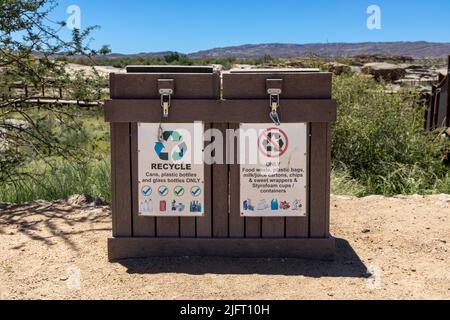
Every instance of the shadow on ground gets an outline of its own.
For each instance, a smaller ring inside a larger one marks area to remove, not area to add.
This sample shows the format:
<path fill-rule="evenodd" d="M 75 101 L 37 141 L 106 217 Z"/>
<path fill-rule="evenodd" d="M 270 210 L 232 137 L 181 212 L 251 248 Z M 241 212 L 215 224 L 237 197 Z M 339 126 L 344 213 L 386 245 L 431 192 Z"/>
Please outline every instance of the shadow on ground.
<path fill-rule="evenodd" d="M 75 251 L 79 250 L 78 245 L 70 238 L 75 235 L 97 231 L 107 231 L 111 228 L 91 228 L 79 231 L 71 231 L 70 228 L 80 223 L 89 222 L 94 223 L 102 221 L 109 218 L 109 212 L 103 212 L 99 214 L 96 207 L 84 208 L 85 214 L 76 215 L 83 208 L 75 208 L 66 206 L 64 202 L 49 202 L 44 201 L 22 205 L 5 205 L 0 208 L 0 234 L 5 234 L 4 228 L 7 226 L 17 226 L 10 235 L 20 233 L 28 237 L 29 240 L 38 241 L 48 246 L 52 246 L 61 240 L 71 249 Z M 26 241 L 18 244 L 11 249 L 18 250 L 22 249 L 26 245 Z"/>
<path fill-rule="evenodd" d="M 238 275 L 249 274 L 272 275 L 300 275 L 310 277 L 351 277 L 366 278 L 371 276 L 367 272 L 367 268 L 347 241 L 342 239 L 337 239 L 337 253 L 335 261 L 321 261 L 290 259 L 248 259 L 226 258 L 208 258 L 194 257 L 172 258 L 155 258 L 122 260 L 117 262 L 127 268 L 127 272 L 131 274 L 183 273 L 195 275 L 212 274 L 219 274 Z"/>

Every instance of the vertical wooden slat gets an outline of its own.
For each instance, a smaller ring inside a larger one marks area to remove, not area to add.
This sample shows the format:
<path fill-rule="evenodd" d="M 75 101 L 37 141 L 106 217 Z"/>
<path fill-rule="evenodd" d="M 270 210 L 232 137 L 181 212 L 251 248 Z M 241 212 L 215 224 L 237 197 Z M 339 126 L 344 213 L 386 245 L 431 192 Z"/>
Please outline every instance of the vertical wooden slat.
<path fill-rule="evenodd" d="M 429 120 L 430 112 L 429 107 L 425 112 L 425 123 L 424 127 L 427 132 L 429 129 Z"/>
<path fill-rule="evenodd" d="M 180 237 L 180 217 L 157 217 L 156 220 L 156 236 L 159 237 Z M 169 205 L 169 203 L 166 204 Z"/>
<path fill-rule="evenodd" d="M 447 83 L 447 93 L 446 110 L 446 124 L 445 124 L 447 128 L 450 127 L 450 55 L 448 56 L 448 60 L 447 77 L 446 75 Z"/>
<path fill-rule="evenodd" d="M 118 236 L 117 228 L 116 207 L 116 170 L 116 154 L 115 137 L 116 131 L 114 123 L 110 123 L 110 146 L 111 168 L 111 187 L 112 201 L 111 205 L 112 217 L 112 232 L 114 237 Z"/>
<path fill-rule="evenodd" d="M 179 237 L 180 235 L 179 224 L 180 218 L 178 217 L 157 217 L 156 220 L 156 233 L 157 237 Z"/>
<path fill-rule="evenodd" d="M 435 114 L 436 122 L 436 129 L 442 129 L 445 125 L 445 123 L 446 107 L 447 100 L 445 95 L 446 93 L 447 87 L 446 78 L 443 74 L 439 74 L 438 85 L 438 91 L 436 105 L 436 116 Z"/>
<path fill-rule="evenodd" d="M 306 213 L 307 213 L 306 217 L 292 218 L 286 218 L 286 238 L 307 238 L 309 235 L 309 227 L 310 205 L 309 197 L 310 183 L 310 169 L 311 141 L 311 126 L 309 123 L 307 126 L 307 162 L 305 176 L 306 182 L 306 199 L 307 203 L 305 205 Z"/>
<path fill-rule="evenodd" d="M 330 196 L 327 193 L 328 175 L 329 171 L 328 166 L 329 161 L 327 148 L 328 144 L 328 129 L 329 127 L 327 123 L 311 123 L 311 165 L 310 170 L 311 174 L 310 203 L 310 234 L 311 238 L 325 238 L 329 236 L 327 232 L 328 228 L 327 226 L 328 206 L 327 202 Z"/>
<path fill-rule="evenodd" d="M 228 144 L 229 146 L 233 145 L 233 164 L 229 166 L 229 190 L 230 196 L 229 200 L 230 204 L 229 229 L 229 234 L 230 238 L 245 238 L 245 218 L 241 216 L 240 191 L 240 168 L 238 164 L 238 142 L 235 137 L 230 135 L 229 137 Z M 235 130 L 239 130 L 239 124 L 230 124 L 229 128 Z"/>
<path fill-rule="evenodd" d="M 439 117 L 440 99 L 440 89 L 439 91 L 437 87 L 436 91 L 434 103 L 434 117 L 433 122 L 434 124 L 433 129 L 438 129 L 440 126 L 439 121 Z"/>
<path fill-rule="evenodd" d="M 248 238 L 261 238 L 262 236 L 262 220 L 264 219 L 257 217 L 245 217 L 245 237 Z M 240 165 L 238 171 L 239 169 L 238 182 L 240 186 L 240 169 L 241 171 Z M 240 207 L 243 203 L 239 203 Z M 239 145 L 238 148 L 240 148 Z"/>
<path fill-rule="evenodd" d="M 262 219 L 260 218 L 250 217 L 246 217 L 245 220 L 245 234 L 246 238 L 260 238 L 261 236 L 261 227 Z"/>
<path fill-rule="evenodd" d="M 332 127 L 331 123 L 326 123 L 327 129 L 327 164 L 326 173 L 327 171 L 326 180 L 326 201 L 325 224 L 325 236 L 328 237 L 330 236 L 330 217 L 331 195 L 331 158 L 332 136 L 332 130 L 331 132 Z"/>
<path fill-rule="evenodd" d="M 139 216 L 139 196 L 138 169 L 138 125 L 135 123 L 131 123 L 131 147 L 132 169 L 132 183 L 133 205 L 133 237 L 155 237 L 155 217 L 145 217 Z"/>
<path fill-rule="evenodd" d="M 309 211 L 307 217 L 292 218 L 290 217 L 286 218 L 286 238 L 307 238 L 309 233 L 309 221 L 308 217 L 309 215 Z"/>
<path fill-rule="evenodd" d="M 196 237 L 196 218 L 192 217 L 181 217 L 180 220 L 180 236 L 183 237 L 192 238 Z"/>
<path fill-rule="evenodd" d="M 432 131 L 435 129 L 434 120 L 435 116 L 435 105 L 436 91 L 436 87 L 434 84 L 432 87 L 432 91 L 430 101 L 430 112 L 429 116 L 430 118 L 429 125 L 429 130 Z"/>
<path fill-rule="evenodd" d="M 195 238 L 196 236 L 196 218 L 194 217 L 180 217 L 179 222 L 180 220 L 180 237 L 191 238 Z"/>
<path fill-rule="evenodd" d="M 271 218 L 273 217 L 269 218 L 262 218 L 262 237 L 265 238 L 281 238 L 285 237 L 285 223 L 286 219 L 283 217 L 279 217 Z"/>
<path fill-rule="evenodd" d="M 447 128 L 450 127 L 450 55 L 449 57 L 449 69 L 447 75 L 447 90 L 446 109 L 446 118 L 445 125 Z"/>
<path fill-rule="evenodd" d="M 228 124 L 224 123 L 219 124 L 214 124 L 212 128 L 219 130 L 223 138 L 222 159 L 217 159 L 219 156 L 218 152 L 215 153 L 216 159 L 219 162 L 212 165 L 212 183 L 213 189 L 212 197 L 213 237 L 220 238 L 228 237 L 228 217 L 229 213 L 228 206 L 228 166 L 225 159 L 226 153 L 226 142 L 225 144 L 226 131 L 228 128 Z"/>
<path fill-rule="evenodd" d="M 205 202 L 204 206 L 205 216 L 196 218 L 196 226 L 197 230 L 196 235 L 200 238 L 212 238 L 212 203 L 211 205 L 212 197 L 212 183 L 211 179 L 212 175 L 212 166 L 204 164 L 205 171 L 204 196 Z M 211 125 L 205 123 L 204 126 L 205 130 L 211 129 Z"/>
<path fill-rule="evenodd" d="M 112 182 L 113 188 L 112 192 L 113 200 L 113 212 L 112 216 L 113 220 L 113 237 L 128 237 L 132 236 L 132 228 L 131 177 L 130 134 L 130 125 L 127 123 L 115 123 L 111 125 L 111 146 L 112 168 Z"/>

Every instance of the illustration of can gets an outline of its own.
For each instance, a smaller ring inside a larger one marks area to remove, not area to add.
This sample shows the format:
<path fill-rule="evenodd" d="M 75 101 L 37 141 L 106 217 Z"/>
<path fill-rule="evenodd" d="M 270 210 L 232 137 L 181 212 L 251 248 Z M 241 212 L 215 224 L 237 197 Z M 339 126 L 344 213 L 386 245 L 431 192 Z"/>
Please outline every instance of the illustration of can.
<path fill-rule="evenodd" d="M 161 202 L 160 200 L 160 210 L 161 212 L 165 212 L 167 209 L 167 205 L 166 201 L 162 200 Z"/>

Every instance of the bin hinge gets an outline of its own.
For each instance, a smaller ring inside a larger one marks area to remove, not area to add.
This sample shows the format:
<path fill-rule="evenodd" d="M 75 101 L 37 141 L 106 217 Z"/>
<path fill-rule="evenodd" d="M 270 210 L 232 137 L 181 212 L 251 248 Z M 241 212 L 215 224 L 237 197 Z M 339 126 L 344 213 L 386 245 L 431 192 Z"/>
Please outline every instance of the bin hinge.
<path fill-rule="evenodd" d="M 270 119 L 274 122 L 276 126 L 280 126 L 281 124 L 279 113 L 280 105 L 280 96 L 282 93 L 282 79 L 267 79 L 266 83 L 267 89 L 267 94 L 269 95 L 270 103 L 270 111 L 269 115 Z"/>

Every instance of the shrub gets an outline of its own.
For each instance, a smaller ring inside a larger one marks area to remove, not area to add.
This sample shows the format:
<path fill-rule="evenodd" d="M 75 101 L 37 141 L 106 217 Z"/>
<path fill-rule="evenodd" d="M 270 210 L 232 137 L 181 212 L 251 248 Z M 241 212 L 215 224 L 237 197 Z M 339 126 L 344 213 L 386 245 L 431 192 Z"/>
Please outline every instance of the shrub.
<path fill-rule="evenodd" d="M 414 91 L 395 94 L 387 94 L 383 84 L 378 84 L 371 78 L 360 75 L 334 77 L 333 94 L 338 104 L 338 119 L 333 128 L 332 162 L 334 170 L 338 172 L 345 172 L 349 179 L 355 181 L 364 186 L 364 194 L 382 194 L 386 195 L 441 192 L 450 193 L 449 174 L 449 168 L 443 164 L 443 157 L 449 149 L 449 143 L 435 134 L 427 133 L 423 130 L 424 114 L 424 108 L 416 104 L 417 99 Z"/>
<path fill-rule="evenodd" d="M 36 173 L 32 175 L 24 175 L 13 183 L 0 184 L 0 202 L 22 203 L 38 199 L 51 200 L 58 200 L 74 194 L 87 194 L 100 197 L 108 201 L 111 200 L 110 162 L 108 156 L 101 160 L 90 159 L 90 162 L 78 162 L 74 163 L 59 158 L 51 160 L 30 162 L 28 166 Z M 24 168 L 25 173 L 28 168 Z"/>

